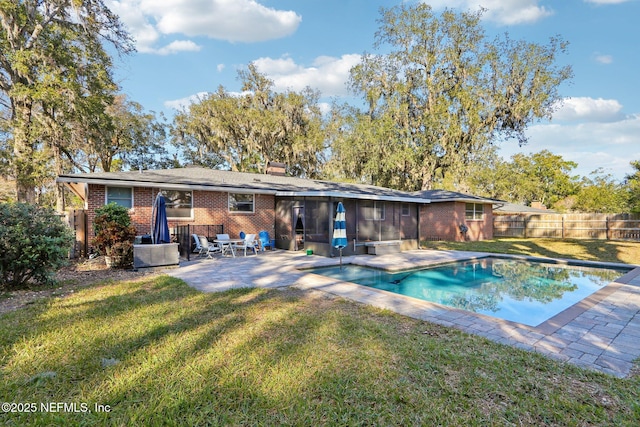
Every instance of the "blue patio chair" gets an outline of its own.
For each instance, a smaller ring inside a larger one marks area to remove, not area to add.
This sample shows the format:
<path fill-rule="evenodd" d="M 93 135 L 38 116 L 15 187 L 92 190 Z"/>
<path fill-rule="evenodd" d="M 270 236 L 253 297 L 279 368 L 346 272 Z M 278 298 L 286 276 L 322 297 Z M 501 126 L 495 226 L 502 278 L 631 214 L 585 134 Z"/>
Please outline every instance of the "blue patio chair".
<path fill-rule="evenodd" d="M 240 231 L 239 235 L 240 239 L 245 239 L 246 235 L 247 234 L 243 231 Z"/>
<path fill-rule="evenodd" d="M 273 245 L 270 239 L 269 234 L 267 231 L 263 230 L 259 232 L 259 239 L 260 243 L 261 251 L 265 251 L 265 247 L 269 247 L 272 251 L 274 249 Z"/>

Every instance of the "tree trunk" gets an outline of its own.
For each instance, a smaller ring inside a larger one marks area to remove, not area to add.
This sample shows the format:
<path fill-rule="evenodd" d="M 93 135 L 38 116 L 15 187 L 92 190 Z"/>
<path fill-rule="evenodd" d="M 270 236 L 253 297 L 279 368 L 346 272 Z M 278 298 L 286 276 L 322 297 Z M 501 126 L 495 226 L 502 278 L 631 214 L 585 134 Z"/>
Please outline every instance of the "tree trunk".
<path fill-rule="evenodd" d="M 14 159 L 13 159 L 17 198 L 18 202 L 35 203 L 36 198 L 34 172 L 34 149 L 33 144 L 30 140 L 31 112 L 32 103 L 28 101 L 23 101 L 14 103 L 15 119 L 13 149 Z"/>

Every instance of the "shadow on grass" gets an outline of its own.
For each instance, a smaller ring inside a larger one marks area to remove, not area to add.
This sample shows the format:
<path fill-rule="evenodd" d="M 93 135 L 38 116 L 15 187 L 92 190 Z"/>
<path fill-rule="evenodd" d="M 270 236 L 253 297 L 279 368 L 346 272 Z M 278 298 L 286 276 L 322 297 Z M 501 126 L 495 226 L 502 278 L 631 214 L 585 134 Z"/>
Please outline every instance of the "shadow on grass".
<path fill-rule="evenodd" d="M 115 425 L 317 425 L 466 425 L 499 420 L 529 424 L 568 424 L 573 423 L 596 424 L 630 412 L 629 398 L 605 396 L 615 403 L 599 411 L 582 411 L 583 406 L 593 404 L 592 388 L 579 389 L 583 381 L 603 380 L 596 385 L 611 393 L 611 381 L 595 374 L 576 374 L 578 369 L 563 367 L 540 356 L 506 348 L 449 328 L 417 321 L 340 300 L 294 290 L 241 289 L 203 295 L 175 278 L 161 277 L 88 289 L 64 299 L 57 299 L 3 317 L 0 353 L 2 380 L 0 396 L 11 396 L 16 401 L 88 402 L 111 406 L 110 413 L 2 414 L 18 425 L 86 424 Z M 56 376 L 35 382 L 29 379 L 43 371 L 56 372 Z M 557 412 L 549 415 L 549 398 Z M 563 383 L 567 372 L 576 375 Z M 105 367 L 102 358 L 115 361 Z"/>
<path fill-rule="evenodd" d="M 112 413 L 64 414 L 72 424 L 110 420 L 113 424 L 162 423 L 168 419 L 181 420 L 190 425 L 206 423 L 224 424 L 237 422 L 248 409 L 257 417 L 265 407 L 287 412 L 305 403 L 299 396 L 310 389 L 318 389 L 316 405 L 341 405 L 344 399 L 364 399 L 361 404 L 369 405 L 361 394 L 349 397 L 350 386 L 383 376 L 378 359 L 387 360 L 390 349 L 382 335 L 357 332 L 360 325 L 322 301 L 311 309 L 300 301 L 301 291 L 273 291 L 242 289 L 213 294 L 200 294 L 174 278 L 161 277 L 137 282 L 112 284 L 80 292 L 71 297 L 31 307 L 6 317 L 4 323 L 13 323 L 13 332 L 2 339 L 2 355 L 5 384 L 0 394 L 20 400 L 88 401 L 110 405 Z M 375 373 L 362 378 L 356 366 L 372 366 Z M 32 381 L 42 372 L 55 372 L 54 376 L 41 381 Z M 46 423 L 61 415 L 37 414 Z M 353 413 L 361 411 L 354 401 Z M 104 358 L 114 362 L 104 367 Z M 318 422 L 316 415 L 304 414 Z"/>

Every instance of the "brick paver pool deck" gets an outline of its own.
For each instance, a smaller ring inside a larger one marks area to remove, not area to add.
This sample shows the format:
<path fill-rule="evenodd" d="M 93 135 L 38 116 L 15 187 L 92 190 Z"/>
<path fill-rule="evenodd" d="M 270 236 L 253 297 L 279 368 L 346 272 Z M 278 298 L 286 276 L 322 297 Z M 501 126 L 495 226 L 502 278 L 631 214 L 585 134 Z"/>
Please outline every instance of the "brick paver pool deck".
<path fill-rule="evenodd" d="M 338 264 L 338 259 L 285 251 L 273 251 L 254 256 L 185 262 L 178 268 L 167 270 L 167 274 L 184 280 L 193 287 L 205 292 L 213 292 L 242 287 L 260 287 L 273 288 L 291 286 L 302 289 L 321 291 L 402 314 L 410 317 L 457 328 L 472 334 L 480 335 L 497 342 L 531 351 L 535 351 L 566 362 L 620 377 L 626 377 L 632 369 L 634 360 L 640 357 L 640 267 L 636 268 L 616 281 L 604 287 L 589 297 L 536 327 L 529 326 L 419 300 L 306 272 L 308 268 Z M 363 255 L 343 258 L 342 262 L 393 270 L 400 270 L 486 256 L 491 254 L 473 252 L 418 250 L 379 256 Z"/>

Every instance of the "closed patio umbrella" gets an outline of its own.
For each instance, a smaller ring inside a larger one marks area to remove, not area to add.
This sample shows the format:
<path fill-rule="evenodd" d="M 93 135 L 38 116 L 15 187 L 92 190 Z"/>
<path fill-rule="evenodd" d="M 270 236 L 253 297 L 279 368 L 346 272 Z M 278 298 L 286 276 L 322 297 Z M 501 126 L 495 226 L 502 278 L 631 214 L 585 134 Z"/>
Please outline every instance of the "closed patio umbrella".
<path fill-rule="evenodd" d="M 166 203 L 164 197 L 161 193 L 158 193 L 153 205 L 152 216 L 152 235 L 154 244 L 170 243 L 171 239 L 168 226 L 166 208 Z"/>
<path fill-rule="evenodd" d="M 332 246 L 339 249 L 340 255 L 340 267 L 342 270 L 342 249 L 347 246 L 346 225 L 345 214 L 345 210 L 342 202 L 339 202 L 337 207 L 336 216 L 334 223 L 333 235 L 332 242 Z"/>

